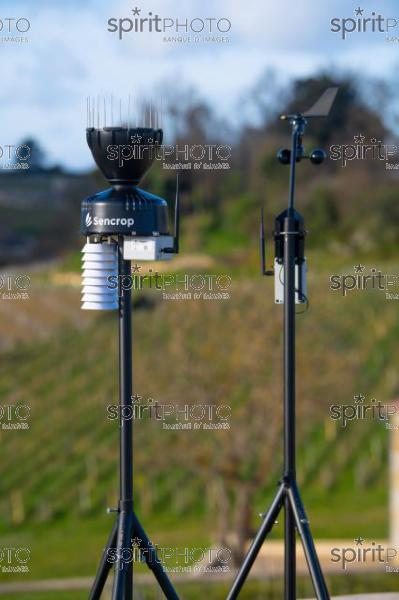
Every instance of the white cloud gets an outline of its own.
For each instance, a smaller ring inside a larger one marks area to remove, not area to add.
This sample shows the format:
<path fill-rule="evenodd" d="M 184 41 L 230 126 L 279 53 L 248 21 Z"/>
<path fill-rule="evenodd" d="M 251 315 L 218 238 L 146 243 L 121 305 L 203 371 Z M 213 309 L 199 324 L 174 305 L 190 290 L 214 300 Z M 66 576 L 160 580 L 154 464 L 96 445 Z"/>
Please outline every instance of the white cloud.
<path fill-rule="evenodd" d="M 223 113 L 232 110 L 243 91 L 252 85 L 266 67 L 273 67 L 285 76 L 304 75 L 324 66 L 332 64 L 379 74 L 389 74 L 396 62 L 399 49 L 384 43 L 378 35 L 354 35 L 344 43 L 328 30 L 331 17 L 351 17 L 360 0 L 335 0 L 332 4 L 310 0 L 250 0 L 246 3 L 235 0 L 148 0 L 140 2 L 95 0 L 70 0 L 64 3 L 45 0 L 36 3 L 3 0 L 0 16 L 26 16 L 31 20 L 30 43 L 21 46 L 10 44 L 0 44 L 3 84 L 0 90 L 2 113 L 1 143 L 12 143 L 29 134 L 38 138 L 55 159 L 72 167 L 84 167 L 92 162 L 85 144 L 84 131 L 86 123 L 85 96 L 112 92 L 121 96 L 143 90 L 149 93 L 159 81 L 170 80 L 179 85 L 179 79 L 192 83 Z M 107 18 L 129 16 L 136 3 L 145 13 L 149 11 L 171 17 L 200 16 L 228 17 L 232 21 L 231 40 L 230 44 L 165 44 L 157 34 L 130 34 L 121 43 L 115 35 L 106 31 Z M 383 13 L 391 16 L 396 14 L 394 2 L 385 0 Z M 364 0 L 361 6 L 367 10 L 375 9 L 375 2 Z"/>

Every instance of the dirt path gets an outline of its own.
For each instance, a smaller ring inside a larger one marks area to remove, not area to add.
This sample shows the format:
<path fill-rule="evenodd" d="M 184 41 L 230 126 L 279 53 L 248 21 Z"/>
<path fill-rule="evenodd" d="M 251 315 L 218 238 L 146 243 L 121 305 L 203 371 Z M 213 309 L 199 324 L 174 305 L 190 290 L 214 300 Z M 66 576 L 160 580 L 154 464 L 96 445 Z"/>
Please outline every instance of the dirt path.
<path fill-rule="evenodd" d="M 81 590 L 88 590 L 92 583 L 92 577 L 83 577 L 79 578 L 57 579 L 50 580 L 17 582 L 0 584 L 0 595 L 8 593 L 58 591 Z M 264 545 L 251 573 L 252 577 L 261 579 L 281 576 L 283 572 L 283 563 L 284 549 L 283 542 L 278 540 L 269 540 Z M 324 573 L 332 574 L 342 574 L 343 572 L 341 564 L 331 562 L 331 548 L 354 548 L 354 540 L 323 540 L 315 543 Z M 231 572 L 225 574 L 207 573 L 178 574 L 170 573 L 174 582 L 203 582 L 232 581 L 235 573 Z M 385 572 L 385 563 L 359 563 L 353 562 L 348 565 L 345 572 L 349 577 L 351 573 L 368 573 Z M 399 600 L 399 593 L 389 594 L 380 594 L 345 596 L 339 597 L 339 600 L 358 600 L 362 599 L 373 600 Z M 297 558 L 297 568 L 299 574 L 307 574 L 307 565 L 299 543 L 298 545 Z M 153 582 L 152 574 L 137 574 L 134 580 L 140 585 L 145 586 Z M 376 541 L 383 546 L 387 547 L 387 541 Z"/>

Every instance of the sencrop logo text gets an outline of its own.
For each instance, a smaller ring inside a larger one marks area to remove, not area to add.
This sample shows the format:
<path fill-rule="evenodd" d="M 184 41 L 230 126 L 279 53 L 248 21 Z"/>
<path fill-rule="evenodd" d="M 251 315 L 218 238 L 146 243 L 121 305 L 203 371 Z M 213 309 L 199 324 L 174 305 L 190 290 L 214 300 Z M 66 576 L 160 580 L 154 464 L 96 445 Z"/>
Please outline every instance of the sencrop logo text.
<path fill-rule="evenodd" d="M 229 41 L 228 35 L 232 25 L 230 19 L 224 16 L 187 16 L 181 17 L 160 15 L 151 11 L 145 11 L 136 5 L 127 16 L 110 17 L 107 22 L 107 31 L 116 35 L 121 42 L 128 35 L 151 34 L 161 36 L 163 42 L 206 43 L 212 42 L 225 43 Z"/>
<path fill-rule="evenodd" d="M 27 43 L 29 39 L 27 35 L 31 28 L 31 23 L 26 17 L 14 16 L 0 16 L 0 43 L 17 43 L 15 44 Z"/>
<path fill-rule="evenodd" d="M 134 224 L 134 219 L 130 217 L 129 218 L 111 217 L 103 217 L 105 218 L 95 216 L 93 217 L 90 212 L 87 212 L 84 220 L 86 227 L 91 227 L 92 225 L 97 226 L 125 226 L 132 227 Z"/>
<path fill-rule="evenodd" d="M 374 11 L 368 11 L 360 6 L 354 10 L 354 16 L 332 18 L 330 22 L 330 31 L 334 34 L 336 34 L 344 41 L 356 35 L 366 34 L 385 35 L 385 41 L 391 43 L 399 42 L 397 35 L 399 26 L 399 18 L 389 17 Z"/>

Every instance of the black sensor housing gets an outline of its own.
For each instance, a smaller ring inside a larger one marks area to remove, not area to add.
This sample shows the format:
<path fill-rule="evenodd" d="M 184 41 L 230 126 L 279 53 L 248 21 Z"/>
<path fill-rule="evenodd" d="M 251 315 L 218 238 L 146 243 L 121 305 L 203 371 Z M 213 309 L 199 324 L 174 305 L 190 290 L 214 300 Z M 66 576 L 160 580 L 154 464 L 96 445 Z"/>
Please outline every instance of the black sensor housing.
<path fill-rule="evenodd" d="M 162 129 L 116 127 L 96 128 L 90 127 L 86 131 L 87 142 L 97 165 L 112 187 L 83 200 L 81 207 L 81 233 L 86 236 L 95 235 L 112 235 L 147 236 L 168 235 L 168 206 L 165 200 L 138 187 L 139 183 L 154 161 L 156 149 L 162 142 L 163 134 Z"/>

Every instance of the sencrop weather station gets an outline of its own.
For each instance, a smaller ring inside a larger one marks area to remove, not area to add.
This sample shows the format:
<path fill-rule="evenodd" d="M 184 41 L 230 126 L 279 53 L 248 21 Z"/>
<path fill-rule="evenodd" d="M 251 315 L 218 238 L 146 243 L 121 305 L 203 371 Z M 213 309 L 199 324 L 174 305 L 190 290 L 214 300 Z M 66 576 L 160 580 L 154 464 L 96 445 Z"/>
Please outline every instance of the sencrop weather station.
<path fill-rule="evenodd" d="M 83 200 L 81 207 L 81 233 L 87 238 L 82 252 L 83 284 L 82 309 L 117 311 L 119 326 L 119 414 L 120 436 L 120 485 L 118 506 L 110 511 L 116 513 L 116 519 L 106 546 L 89 596 L 89 600 L 98 600 L 101 596 L 108 577 L 114 565 L 112 600 L 133 600 L 133 545 L 138 548 L 141 558 L 151 570 L 166 598 L 177 600 L 178 596 L 160 560 L 155 546 L 147 536 L 134 510 L 133 495 L 133 420 L 124 416 L 132 414 L 133 392 L 132 361 L 132 309 L 131 286 L 115 286 L 108 283 L 116 276 L 119 282 L 131 278 L 131 261 L 150 261 L 170 259 L 178 252 L 179 222 L 179 204 L 178 185 L 176 191 L 173 235 L 168 230 L 168 204 L 165 200 L 138 187 L 139 183 L 154 161 L 156 148 L 162 144 L 163 132 L 159 125 L 159 111 L 150 105 L 143 105 L 133 113 L 130 100 L 123 107 L 121 102 L 97 97 L 87 99 L 87 142 L 97 165 L 111 187 Z"/>

